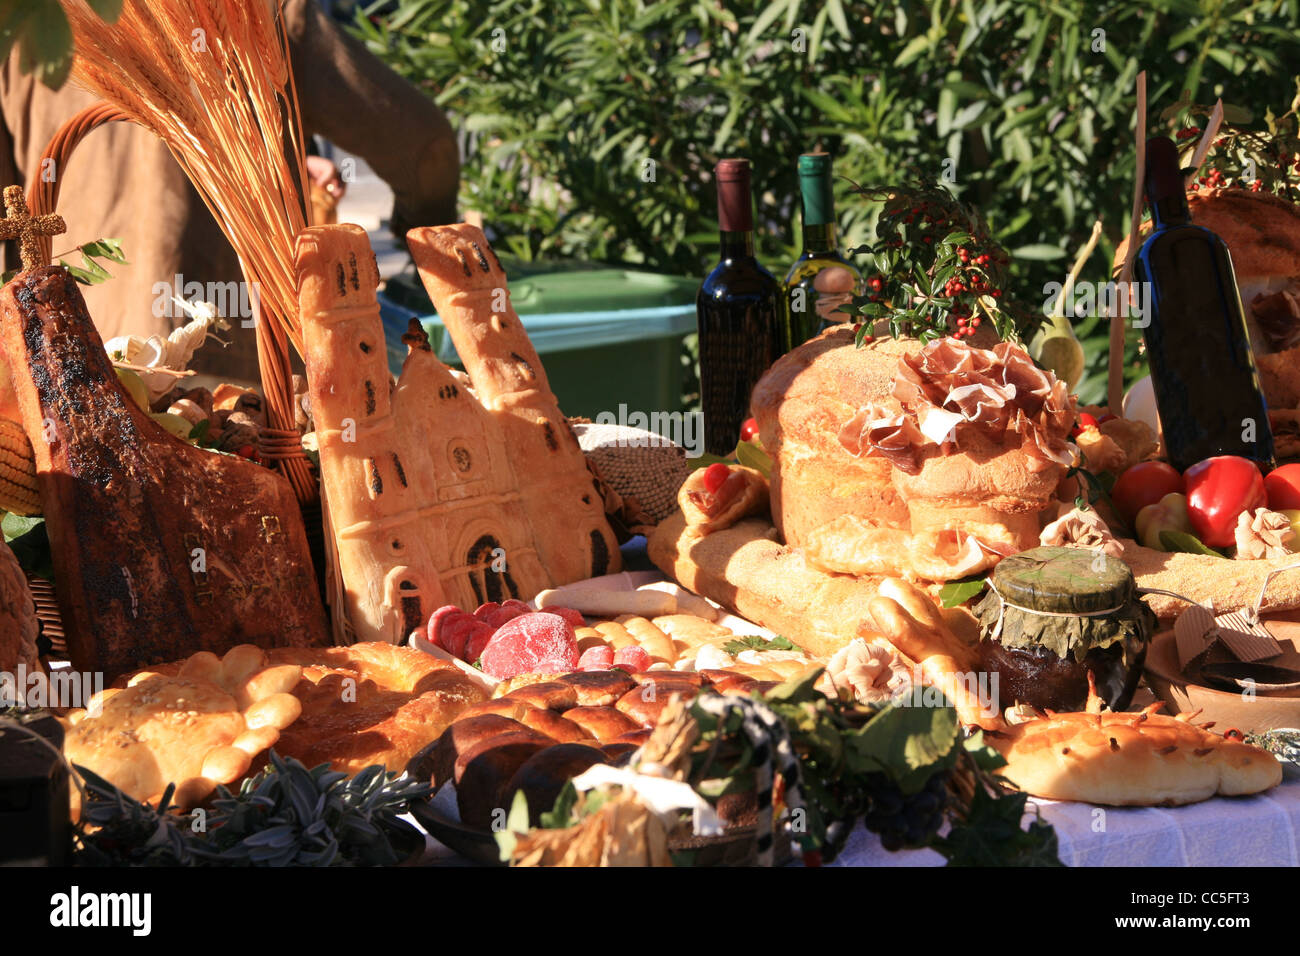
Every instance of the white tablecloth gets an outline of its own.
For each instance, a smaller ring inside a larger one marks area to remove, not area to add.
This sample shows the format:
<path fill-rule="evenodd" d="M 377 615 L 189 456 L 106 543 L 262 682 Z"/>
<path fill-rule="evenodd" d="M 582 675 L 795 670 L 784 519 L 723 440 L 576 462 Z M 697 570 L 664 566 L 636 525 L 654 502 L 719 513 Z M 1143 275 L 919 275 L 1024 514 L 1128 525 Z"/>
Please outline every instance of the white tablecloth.
<path fill-rule="evenodd" d="M 1300 866 L 1300 775 L 1288 767 L 1283 784 L 1264 794 L 1251 797 L 1219 798 L 1179 808 L 1095 808 L 1086 804 L 1031 800 L 1040 807 L 1043 819 L 1056 829 L 1060 859 L 1068 866 Z M 874 835 L 859 827 L 833 866 L 940 866 L 946 861 L 933 850 L 886 852 Z"/>

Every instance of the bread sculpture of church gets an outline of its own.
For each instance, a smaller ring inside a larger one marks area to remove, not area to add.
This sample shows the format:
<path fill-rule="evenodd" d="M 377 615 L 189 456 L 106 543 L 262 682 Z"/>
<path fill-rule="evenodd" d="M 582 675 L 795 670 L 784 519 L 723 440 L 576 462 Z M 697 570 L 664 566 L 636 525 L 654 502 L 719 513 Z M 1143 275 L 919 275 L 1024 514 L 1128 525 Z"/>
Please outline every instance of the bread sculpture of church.
<path fill-rule="evenodd" d="M 402 642 L 439 607 L 452 603 L 470 611 L 483 602 L 531 598 L 542 589 L 621 569 L 620 553 L 583 454 L 550 389 L 542 364 L 509 300 L 505 274 L 481 231 L 467 224 L 412 230 L 407 239 L 425 285 L 473 384 L 438 360 L 417 321 L 403 338 L 409 351 L 396 386 L 391 388 L 376 292 L 379 276 L 364 230 L 344 224 L 309 228 L 297 238 L 296 267 L 311 405 L 320 453 L 322 482 L 346 604 L 344 610 L 356 639 Z"/>

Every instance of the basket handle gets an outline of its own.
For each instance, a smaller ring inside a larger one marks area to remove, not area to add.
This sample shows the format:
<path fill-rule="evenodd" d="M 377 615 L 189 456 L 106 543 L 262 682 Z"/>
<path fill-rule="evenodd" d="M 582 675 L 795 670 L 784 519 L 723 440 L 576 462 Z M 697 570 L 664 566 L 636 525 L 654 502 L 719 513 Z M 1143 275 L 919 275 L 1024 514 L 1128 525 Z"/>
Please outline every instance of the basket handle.
<path fill-rule="evenodd" d="M 268 425 L 259 436 L 260 454 L 287 478 L 301 504 L 311 504 L 319 498 L 319 490 L 302 447 L 295 421 L 288 339 L 275 321 L 266 321 L 256 315 L 257 346 L 260 378 L 267 401 Z M 38 175 L 29 186 L 28 205 L 33 215 L 55 212 L 62 180 L 61 171 L 78 144 L 92 131 L 110 122 L 131 120 L 131 116 L 112 104 L 101 102 L 87 107 L 65 122 L 45 148 L 37 168 L 46 169 L 46 160 L 53 160 L 55 175 L 48 179 Z M 40 238 L 43 257 L 48 261 L 52 255 L 51 237 L 44 236 Z"/>

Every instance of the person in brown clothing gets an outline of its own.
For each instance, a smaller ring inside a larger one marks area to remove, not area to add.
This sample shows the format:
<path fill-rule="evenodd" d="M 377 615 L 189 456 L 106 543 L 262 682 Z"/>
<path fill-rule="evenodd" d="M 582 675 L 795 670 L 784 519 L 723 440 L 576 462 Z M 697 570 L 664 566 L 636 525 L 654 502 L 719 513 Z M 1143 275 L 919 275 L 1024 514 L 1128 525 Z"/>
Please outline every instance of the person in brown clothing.
<path fill-rule="evenodd" d="M 27 184 L 43 173 L 63 178 L 58 209 L 69 229 L 54 241 L 55 256 L 100 237 L 120 238 L 129 265 L 111 267 L 114 279 L 82 290 L 104 341 L 121 334 L 166 334 L 189 319 L 177 309 L 160 309 L 157 283 L 223 283 L 242 279 L 237 257 L 210 213 L 164 144 L 149 132 L 130 123 L 111 123 L 91 133 L 73 152 L 66 169 L 41 170 L 40 154 L 63 123 L 95 100 L 70 82 L 56 93 L 20 71 L 15 50 L 0 69 L 0 185 Z M 362 156 L 395 193 L 392 227 L 399 236 L 412 226 L 455 222 L 460 158 L 451 125 L 436 104 L 337 28 L 312 0 L 283 0 L 282 7 L 305 135 L 319 134 L 346 151 Z M 228 348 L 211 343 L 197 353 L 190 367 L 222 378 L 257 380 L 255 330 L 229 315 Z M 16 243 L 5 243 L 5 268 L 18 268 Z M 329 187 L 324 173 L 319 185 Z"/>

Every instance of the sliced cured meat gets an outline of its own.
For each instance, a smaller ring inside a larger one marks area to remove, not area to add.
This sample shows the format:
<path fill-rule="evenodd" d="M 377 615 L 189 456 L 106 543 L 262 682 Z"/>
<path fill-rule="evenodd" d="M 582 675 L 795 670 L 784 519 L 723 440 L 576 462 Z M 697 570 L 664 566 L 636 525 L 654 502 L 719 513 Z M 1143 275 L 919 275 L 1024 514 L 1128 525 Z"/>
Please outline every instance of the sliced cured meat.
<path fill-rule="evenodd" d="M 534 612 L 514 618 L 501 627 L 488 642 L 481 655 L 482 669 L 492 677 L 504 679 L 525 673 L 565 673 L 573 670 L 578 666 L 579 655 L 573 626 L 563 618 L 553 614 Z"/>

